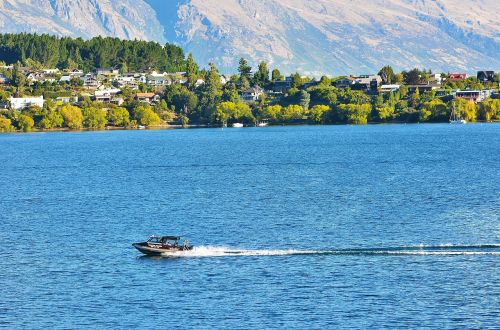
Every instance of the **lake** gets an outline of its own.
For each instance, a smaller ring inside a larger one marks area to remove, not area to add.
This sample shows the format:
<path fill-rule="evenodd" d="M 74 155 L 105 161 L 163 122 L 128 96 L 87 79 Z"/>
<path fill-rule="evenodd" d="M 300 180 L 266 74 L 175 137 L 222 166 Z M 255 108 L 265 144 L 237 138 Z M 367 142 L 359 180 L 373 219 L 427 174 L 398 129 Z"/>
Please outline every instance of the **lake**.
<path fill-rule="evenodd" d="M 217 329 L 282 328 L 496 328 L 500 312 L 500 124 L 320 126 L 249 128 L 0 134 L 0 328 L 145 328 L 168 327 Z M 184 236 L 196 247 L 190 256 L 175 258 L 144 257 L 130 245 L 154 233 Z"/>

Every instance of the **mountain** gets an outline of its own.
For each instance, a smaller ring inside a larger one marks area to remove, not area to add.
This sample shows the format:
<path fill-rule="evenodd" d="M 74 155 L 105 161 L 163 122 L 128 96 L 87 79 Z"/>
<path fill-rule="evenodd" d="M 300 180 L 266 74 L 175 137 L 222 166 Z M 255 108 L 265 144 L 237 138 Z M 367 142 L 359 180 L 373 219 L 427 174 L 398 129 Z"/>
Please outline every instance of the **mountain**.
<path fill-rule="evenodd" d="M 67 36 L 88 38 L 99 35 L 114 36 L 126 39 L 142 39 L 164 41 L 163 34 L 164 29 L 155 18 L 156 14 L 152 8 L 143 1 L 127 0 L 0 0 L 0 33 L 11 32 L 29 32 L 46 33 Z"/>
<path fill-rule="evenodd" d="M 415 67 L 430 68 L 436 71 L 473 71 L 481 69 L 500 69 L 500 21 L 498 17 L 500 2 L 496 0 L 256 0 L 124 0 L 0 0 L 0 31 L 34 31 L 86 37 L 98 34 L 173 42 L 192 52 L 202 65 L 214 60 L 225 73 L 234 70 L 240 57 L 246 57 L 253 65 L 264 60 L 286 72 L 298 71 L 313 74 L 370 73 L 389 63 L 397 70 Z"/>

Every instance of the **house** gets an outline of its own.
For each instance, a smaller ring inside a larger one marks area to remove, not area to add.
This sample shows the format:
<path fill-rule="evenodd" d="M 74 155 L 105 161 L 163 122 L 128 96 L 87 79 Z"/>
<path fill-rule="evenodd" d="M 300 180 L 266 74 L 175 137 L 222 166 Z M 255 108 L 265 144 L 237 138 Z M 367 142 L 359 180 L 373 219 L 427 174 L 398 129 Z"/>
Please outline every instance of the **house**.
<path fill-rule="evenodd" d="M 491 97 L 493 93 L 493 90 L 457 90 L 454 94 L 454 98 L 462 98 L 475 103 L 481 102 L 485 100 L 486 99 Z"/>
<path fill-rule="evenodd" d="M 127 87 L 131 88 L 132 89 L 138 89 L 139 85 L 134 76 L 130 75 L 122 76 L 121 75 L 116 77 L 113 80 L 113 85 L 120 88 Z"/>
<path fill-rule="evenodd" d="M 272 92 L 277 93 L 289 93 L 287 92 L 291 89 L 292 83 L 291 81 L 274 81 L 271 87 Z"/>
<path fill-rule="evenodd" d="M 26 74 L 26 81 L 27 81 L 29 85 L 31 85 L 36 82 L 41 82 L 45 81 L 45 73 L 42 71 L 33 71 Z"/>
<path fill-rule="evenodd" d="M 164 76 L 152 76 L 152 75 L 147 77 L 147 82 L 145 83 L 149 86 L 164 86 L 169 85 L 171 84 L 171 80 L 168 78 Z"/>
<path fill-rule="evenodd" d="M 206 83 L 205 82 L 203 79 L 197 79 L 197 81 L 195 83 L 195 87 L 197 88 L 202 85 Z"/>
<path fill-rule="evenodd" d="M 408 90 L 410 94 L 414 93 L 418 88 L 419 92 L 419 93 L 428 92 L 440 88 L 440 86 L 439 85 L 427 84 L 419 84 L 417 85 L 408 85 Z"/>
<path fill-rule="evenodd" d="M 160 101 L 160 96 L 154 93 L 137 93 L 134 98 L 135 99 L 142 102 L 150 103 L 156 103 Z"/>
<path fill-rule="evenodd" d="M 67 76 L 66 75 L 73 77 L 80 77 L 84 75 L 84 72 L 82 70 L 74 69 L 73 70 L 65 71 L 63 72 L 63 76 Z"/>
<path fill-rule="evenodd" d="M 59 79 L 59 83 L 69 83 L 71 81 L 72 77 L 71 75 L 67 74 L 64 75 L 60 77 L 62 78 Z"/>
<path fill-rule="evenodd" d="M 257 86 L 248 89 L 242 92 L 241 97 L 241 99 L 245 102 L 251 102 L 260 101 L 264 92 L 264 91 L 261 87 Z"/>
<path fill-rule="evenodd" d="M 96 70 L 96 74 L 99 75 L 103 75 L 107 76 L 109 75 L 114 76 L 119 74 L 119 70 L 114 68 L 97 68 Z"/>
<path fill-rule="evenodd" d="M 36 106 L 43 107 L 44 103 L 44 101 L 43 96 L 40 96 L 36 97 L 30 97 L 18 98 L 12 97 L 9 99 L 10 103 L 12 109 L 19 110 L 35 105 Z"/>
<path fill-rule="evenodd" d="M 465 73 L 450 73 L 449 76 L 449 80 L 453 82 L 459 82 L 463 81 L 467 78 L 467 74 Z"/>
<path fill-rule="evenodd" d="M 335 86 L 340 89 L 348 88 L 352 87 L 355 83 L 356 79 L 354 77 L 350 76 L 349 77 L 345 77 L 340 79 L 335 82 Z"/>
<path fill-rule="evenodd" d="M 109 103 L 114 104 L 118 106 L 121 106 L 124 102 L 123 98 L 121 97 L 115 97 L 117 96 L 113 97 L 112 98 Z"/>
<path fill-rule="evenodd" d="M 319 85 L 319 81 L 314 80 L 312 81 L 307 82 L 302 85 L 302 88 L 305 89 Z"/>
<path fill-rule="evenodd" d="M 490 82 L 494 82 L 495 71 L 478 71 L 477 74 L 477 78 L 481 83 Z"/>
<path fill-rule="evenodd" d="M 76 96 L 60 96 L 62 97 L 57 97 L 56 100 L 57 102 L 66 103 L 74 103 L 78 102 L 78 97 Z"/>
<path fill-rule="evenodd" d="M 0 73 L 0 85 L 7 84 L 9 84 L 10 80 L 9 78 L 8 78 L 4 75 Z"/>
<path fill-rule="evenodd" d="M 399 84 L 385 84 L 380 86 L 379 91 L 382 93 L 395 92 L 399 90 L 400 86 Z"/>
<path fill-rule="evenodd" d="M 53 69 L 43 69 L 42 71 L 46 74 L 57 74 L 59 71 L 59 69 L 55 68 Z"/>
<path fill-rule="evenodd" d="M 443 84 L 442 83 L 442 79 L 441 74 L 437 73 L 438 74 L 431 74 L 429 75 L 428 84 L 439 85 Z"/>
<path fill-rule="evenodd" d="M 122 92 L 121 91 L 120 89 L 105 89 L 103 90 L 99 90 L 95 91 L 94 95 L 94 99 L 99 102 L 111 102 L 116 95 Z"/>
<path fill-rule="evenodd" d="M 83 81 L 83 86 L 87 88 L 97 88 L 100 84 L 100 83 L 95 76 L 89 73 L 79 78 Z"/>
<path fill-rule="evenodd" d="M 382 83 L 382 78 L 378 75 L 361 75 L 357 77 L 355 77 L 354 84 L 352 87 L 354 89 L 375 90 L 377 90 L 379 85 Z"/>
<path fill-rule="evenodd" d="M 231 81 L 231 77 L 230 76 L 222 75 L 220 76 L 221 84 L 224 85 Z"/>

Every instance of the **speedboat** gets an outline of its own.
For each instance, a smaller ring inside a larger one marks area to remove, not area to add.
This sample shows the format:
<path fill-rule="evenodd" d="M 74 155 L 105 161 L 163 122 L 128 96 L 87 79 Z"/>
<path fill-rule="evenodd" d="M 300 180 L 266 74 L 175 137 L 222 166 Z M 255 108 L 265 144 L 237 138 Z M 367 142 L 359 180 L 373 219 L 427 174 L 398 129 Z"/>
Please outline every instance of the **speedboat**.
<path fill-rule="evenodd" d="M 161 236 L 151 235 L 147 241 L 138 243 L 131 244 L 138 250 L 143 253 L 147 255 L 174 255 L 180 252 L 188 251 L 193 249 L 193 247 L 189 245 L 189 241 L 185 240 L 180 244 L 181 237 L 175 236 Z"/>
<path fill-rule="evenodd" d="M 233 123 L 232 126 L 234 128 L 240 128 L 244 127 L 243 123 Z"/>

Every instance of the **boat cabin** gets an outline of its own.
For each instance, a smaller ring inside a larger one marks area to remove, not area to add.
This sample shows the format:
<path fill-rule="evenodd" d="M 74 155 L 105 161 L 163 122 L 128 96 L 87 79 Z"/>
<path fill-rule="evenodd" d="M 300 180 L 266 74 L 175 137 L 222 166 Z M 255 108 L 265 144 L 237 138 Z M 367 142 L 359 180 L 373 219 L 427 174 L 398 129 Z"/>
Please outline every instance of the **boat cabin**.
<path fill-rule="evenodd" d="M 179 243 L 180 237 L 174 236 L 153 236 L 155 235 L 151 236 L 150 237 L 147 242 L 148 246 L 155 247 L 178 247 Z"/>

